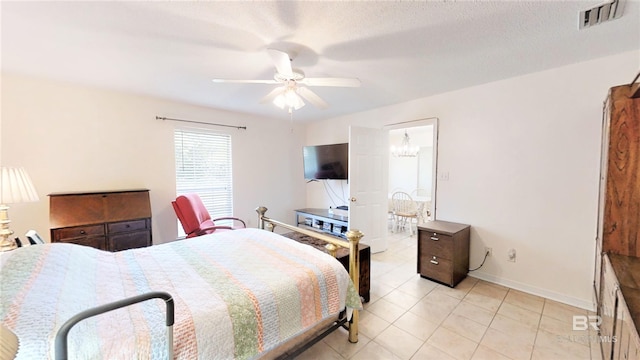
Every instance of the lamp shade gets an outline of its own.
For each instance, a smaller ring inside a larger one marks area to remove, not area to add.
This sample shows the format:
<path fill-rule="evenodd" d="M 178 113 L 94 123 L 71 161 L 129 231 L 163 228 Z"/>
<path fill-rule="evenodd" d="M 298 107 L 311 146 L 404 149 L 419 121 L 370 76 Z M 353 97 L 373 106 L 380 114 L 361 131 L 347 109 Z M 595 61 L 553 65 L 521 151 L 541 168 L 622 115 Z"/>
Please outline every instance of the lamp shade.
<path fill-rule="evenodd" d="M 0 186 L 0 204 L 5 204 L 27 202 L 33 202 L 39 200 L 37 193 L 29 176 L 23 168 L 3 167 L 1 169 Z"/>

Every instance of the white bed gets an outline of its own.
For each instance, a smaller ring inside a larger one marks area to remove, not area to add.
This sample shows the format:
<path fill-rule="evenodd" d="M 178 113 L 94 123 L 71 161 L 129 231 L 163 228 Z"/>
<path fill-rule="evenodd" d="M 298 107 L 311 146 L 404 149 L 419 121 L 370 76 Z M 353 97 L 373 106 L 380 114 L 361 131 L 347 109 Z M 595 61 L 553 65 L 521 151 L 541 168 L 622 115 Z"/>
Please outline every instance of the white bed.
<path fill-rule="evenodd" d="M 150 291 L 164 291 L 172 295 L 175 303 L 174 354 L 176 359 L 256 359 L 320 324 L 335 318 L 346 308 L 361 309 L 360 299 L 344 267 L 329 255 L 271 232 L 257 229 L 245 229 L 218 233 L 156 246 L 113 253 L 77 245 L 57 243 L 26 247 L 0 254 L 0 323 L 15 333 L 20 341 L 17 359 L 37 359 L 54 358 L 53 340 L 60 326 L 72 316 L 86 309 Z M 69 332 L 68 347 L 71 359 L 164 359 L 168 357 L 165 333 L 165 304 L 159 300 L 150 300 L 132 306 L 116 310 L 81 321 Z"/>

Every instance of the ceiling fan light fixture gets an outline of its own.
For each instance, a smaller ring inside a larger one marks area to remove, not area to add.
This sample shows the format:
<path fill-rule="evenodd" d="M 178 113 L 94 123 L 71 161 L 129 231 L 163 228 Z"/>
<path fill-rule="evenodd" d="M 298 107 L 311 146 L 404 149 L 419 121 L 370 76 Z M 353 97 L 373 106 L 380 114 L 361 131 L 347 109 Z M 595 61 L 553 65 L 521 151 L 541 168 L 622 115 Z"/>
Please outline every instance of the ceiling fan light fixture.
<path fill-rule="evenodd" d="M 274 98 L 273 103 L 280 108 L 283 109 L 287 108 L 289 111 L 301 109 L 305 104 L 301 97 L 296 93 L 296 87 L 289 87 L 284 91 Z"/>
<path fill-rule="evenodd" d="M 270 48 L 267 50 L 272 59 L 276 71 L 272 80 L 260 80 L 222 79 L 218 78 L 212 79 L 214 83 L 259 84 L 275 84 L 280 86 L 272 90 L 260 100 L 260 103 L 265 103 L 272 102 L 281 109 L 287 109 L 289 113 L 305 106 L 305 100 L 314 106 L 324 110 L 329 107 L 328 103 L 315 93 L 308 88 L 312 86 L 331 87 L 359 87 L 361 84 L 359 79 L 355 78 L 338 78 L 334 77 L 312 78 L 306 78 L 305 73 L 301 70 L 292 68 L 292 57 L 285 52 Z M 298 84 L 307 86 L 299 87 Z"/>

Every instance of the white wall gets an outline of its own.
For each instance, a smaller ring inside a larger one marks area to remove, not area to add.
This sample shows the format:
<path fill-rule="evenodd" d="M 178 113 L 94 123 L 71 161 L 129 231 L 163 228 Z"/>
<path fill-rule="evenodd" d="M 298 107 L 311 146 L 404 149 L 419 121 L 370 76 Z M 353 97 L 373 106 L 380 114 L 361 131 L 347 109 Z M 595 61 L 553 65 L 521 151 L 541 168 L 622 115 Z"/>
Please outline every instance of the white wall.
<path fill-rule="evenodd" d="M 254 209 L 261 204 L 270 208 L 268 215 L 274 218 L 288 220 L 293 218 L 293 209 L 304 206 L 304 184 L 302 175 L 302 126 L 290 123 L 285 115 L 282 121 L 265 119 L 148 97 L 11 74 L 2 73 L 2 132 L 1 144 L 2 166 L 24 166 L 31 176 L 40 197 L 39 203 L 13 204 L 10 209 L 11 227 L 20 237 L 29 229 L 36 229 L 44 238 L 49 238 L 48 194 L 53 192 L 110 190 L 133 188 L 150 188 L 154 244 L 173 240 L 177 233 L 177 223 L 170 201 L 175 198 L 175 169 L 173 139 L 174 126 L 188 126 L 181 123 L 155 120 L 156 116 L 247 126 L 247 131 L 208 126 L 203 127 L 232 134 L 234 197 L 234 214 L 247 220 L 249 226 L 256 226 L 257 216 Z"/>
<path fill-rule="evenodd" d="M 307 129 L 307 142 L 346 141 L 349 125 L 376 127 L 398 122 L 435 116 L 439 118 L 438 171 L 449 172 L 449 180 L 437 183 L 437 219 L 471 224 L 471 267 L 478 266 L 482 260 L 485 246 L 493 247 L 493 256 L 475 276 L 585 308 L 592 308 L 592 290 L 602 104 L 610 87 L 631 82 L 640 65 L 640 52 L 635 51 L 509 79 L 312 124 Z M 507 262 L 507 252 L 511 248 L 517 249 L 517 263 Z M 307 199 L 318 201 L 318 195 L 307 193 Z M 331 133 L 320 129 L 332 129 Z"/>

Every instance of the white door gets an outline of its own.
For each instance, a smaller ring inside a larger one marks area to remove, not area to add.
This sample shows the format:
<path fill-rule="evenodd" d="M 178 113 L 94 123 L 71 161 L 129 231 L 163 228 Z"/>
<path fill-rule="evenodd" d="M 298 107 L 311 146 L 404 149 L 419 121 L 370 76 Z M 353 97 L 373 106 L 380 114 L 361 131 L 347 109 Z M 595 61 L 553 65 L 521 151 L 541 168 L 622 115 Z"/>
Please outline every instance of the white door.
<path fill-rule="evenodd" d="M 364 235 L 362 242 L 370 246 L 373 253 L 387 250 L 387 223 L 388 201 L 387 187 L 388 177 L 387 171 L 388 165 L 388 132 L 383 130 L 350 126 L 349 137 L 349 229 L 356 229 L 362 231 Z"/>

